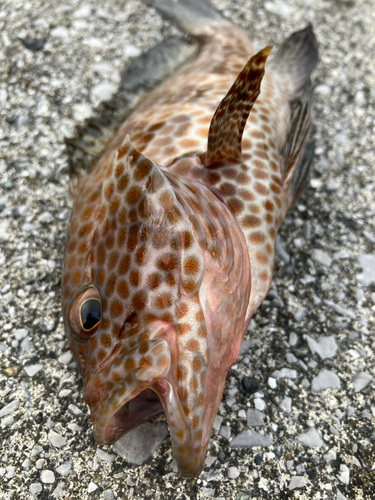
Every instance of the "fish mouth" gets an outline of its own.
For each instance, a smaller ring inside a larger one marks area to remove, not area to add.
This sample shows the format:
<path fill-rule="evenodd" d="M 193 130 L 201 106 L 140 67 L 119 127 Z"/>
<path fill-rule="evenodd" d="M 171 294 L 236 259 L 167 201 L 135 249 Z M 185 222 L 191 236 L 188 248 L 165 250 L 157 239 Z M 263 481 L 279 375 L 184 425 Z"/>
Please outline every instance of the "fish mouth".
<path fill-rule="evenodd" d="M 200 473 L 204 463 L 205 447 L 201 443 L 193 440 L 191 426 L 184 413 L 178 392 L 176 381 L 171 382 L 171 355 L 168 342 L 164 339 L 149 341 L 147 347 L 141 344 L 131 351 L 120 356 L 116 360 L 110 367 L 98 374 L 86 384 L 85 399 L 91 410 L 95 439 L 98 444 L 112 444 L 123 435 L 141 424 L 164 412 L 169 426 L 172 442 L 173 454 L 178 466 L 181 475 L 185 477 L 195 477 Z M 136 361 L 133 369 L 129 371 L 123 368 L 130 365 L 128 361 L 131 355 L 134 362 L 135 351 L 143 353 L 142 358 Z M 118 380 L 110 391 L 106 391 L 109 378 Z"/>

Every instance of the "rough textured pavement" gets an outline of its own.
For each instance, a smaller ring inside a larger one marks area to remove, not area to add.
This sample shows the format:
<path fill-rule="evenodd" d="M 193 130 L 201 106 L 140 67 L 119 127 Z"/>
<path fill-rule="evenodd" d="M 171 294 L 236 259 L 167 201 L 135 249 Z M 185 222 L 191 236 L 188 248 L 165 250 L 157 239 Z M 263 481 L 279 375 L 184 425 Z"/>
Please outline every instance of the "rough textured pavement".
<path fill-rule="evenodd" d="M 123 66 L 136 56 L 177 30 L 137 0 L 83 3 L 75 1 L 10 0 L 0 4 L 0 450 L 0 500 L 37 498 L 104 499 L 290 499 L 375 499 L 375 342 L 374 338 L 375 314 L 375 110 L 375 13 L 372 0 L 272 0 L 216 0 L 215 4 L 250 34 L 258 49 L 271 43 L 277 46 L 287 35 L 312 21 L 320 46 L 321 62 L 315 74 L 316 158 L 310 183 L 297 206 L 289 213 L 282 228 L 273 284 L 269 295 L 253 319 L 238 361 L 229 373 L 223 400 L 214 428 L 204 473 L 196 480 L 179 480 L 171 454 L 171 444 L 162 418 L 115 447 L 95 446 L 88 410 L 82 399 L 82 386 L 64 336 L 60 309 L 59 284 L 66 226 L 71 207 L 64 140 L 98 103 L 115 92 Z M 147 459 L 144 465 L 129 464 Z"/>

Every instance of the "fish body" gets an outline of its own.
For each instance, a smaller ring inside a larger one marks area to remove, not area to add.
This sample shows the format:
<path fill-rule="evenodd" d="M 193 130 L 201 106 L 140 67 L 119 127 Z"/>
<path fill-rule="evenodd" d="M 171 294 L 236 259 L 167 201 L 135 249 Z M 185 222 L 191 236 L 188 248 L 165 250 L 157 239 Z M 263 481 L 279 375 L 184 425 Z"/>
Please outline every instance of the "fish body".
<path fill-rule="evenodd" d="M 317 61 L 316 43 L 311 27 L 292 35 L 270 63 L 266 63 L 270 46 L 257 54 L 243 31 L 223 18 L 208 4 L 194 0 L 182 3 L 165 0 L 155 0 L 151 3 L 175 20 L 187 31 L 201 40 L 199 53 L 166 81 L 149 94 L 119 129 L 92 170 L 80 178 L 73 191 L 74 205 L 69 227 L 63 271 L 62 300 L 66 332 L 84 381 L 85 399 L 91 411 L 97 443 L 113 443 L 124 433 L 164 411 L 170 428 L 174 456 L 182 476 L 195 476 L 202 470 L 206 449 L 223 390 L 227 371 L 237 358 L 242 339 L 252 315 L 266 295 L 272 278 L 276 232 L 288 209 L 296 200 L 304 185 L 312 157 L 312 149 L 306 147 L 311 126 L 311 95 L 310 74 Z"/>

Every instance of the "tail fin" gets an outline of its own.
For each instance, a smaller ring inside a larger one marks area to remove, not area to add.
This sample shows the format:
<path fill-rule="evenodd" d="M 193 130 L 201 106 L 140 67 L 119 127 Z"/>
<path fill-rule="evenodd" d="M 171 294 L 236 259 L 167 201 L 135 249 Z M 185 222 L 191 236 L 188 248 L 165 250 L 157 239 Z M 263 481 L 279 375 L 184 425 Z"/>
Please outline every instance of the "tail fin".
<path fill-rule="evenodd" d="M 278 74 L 283 81 L 283 87 L 288 89 L 289 99 L 292 102 L 300 99 L 312 72 L 318 61 L 318 52 L 317 43 L 311 23 L 305 29 L 294 33 L 284 42 L 275 55 L 274 59 L 269 64 L 269 69 Z"/>
<path fill-rule="evenodd" d="M 170 20 L 179 26 L 181 30 L 195 37 L 205 36 L 213 34 L 215 25 L 224 23 L 226 24 L 230 23 L 206 0 L 142 0 L 148 5 L 153 7 L 164 17 Z"/>

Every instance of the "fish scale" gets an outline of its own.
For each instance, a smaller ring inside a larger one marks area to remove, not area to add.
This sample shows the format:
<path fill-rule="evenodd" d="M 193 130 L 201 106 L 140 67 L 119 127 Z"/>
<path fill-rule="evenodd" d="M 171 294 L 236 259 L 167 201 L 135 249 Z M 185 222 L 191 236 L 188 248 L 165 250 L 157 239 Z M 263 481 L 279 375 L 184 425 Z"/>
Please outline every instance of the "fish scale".
<path fill-rule="evenodd" d="M 114 135 L 96 165 L 86 171 L 72 172 L 74 205 L 68 231 L 62 282 L 62 305 L 67 336 L 84 380 L 86 401 L 90 407 L 97 443 L 113 443 L 124 433 L 164 411 L 170 428 L 174 456 L 182 476 L 191 477 L 201 472 L 213 423 L 222 395 L 227 371 L 238 356 L 241 341 L 253 313 L 265 297 L 272 279 L 276 232 L 287 211 L 303 188 L 311 161 L 311 148 L 306 148 L 311 126 L 311 99 L 310 74 L 317 60 L 316 43 L 311 27 L 295 34 L 281 47 L 270 64 L 266 63 L 270 46 L 256 54 L 244 32 L 230 23 L 207 3 L 198 1 L 147 0 L 201 41 L 198 53 L 145 98 Z"/>

